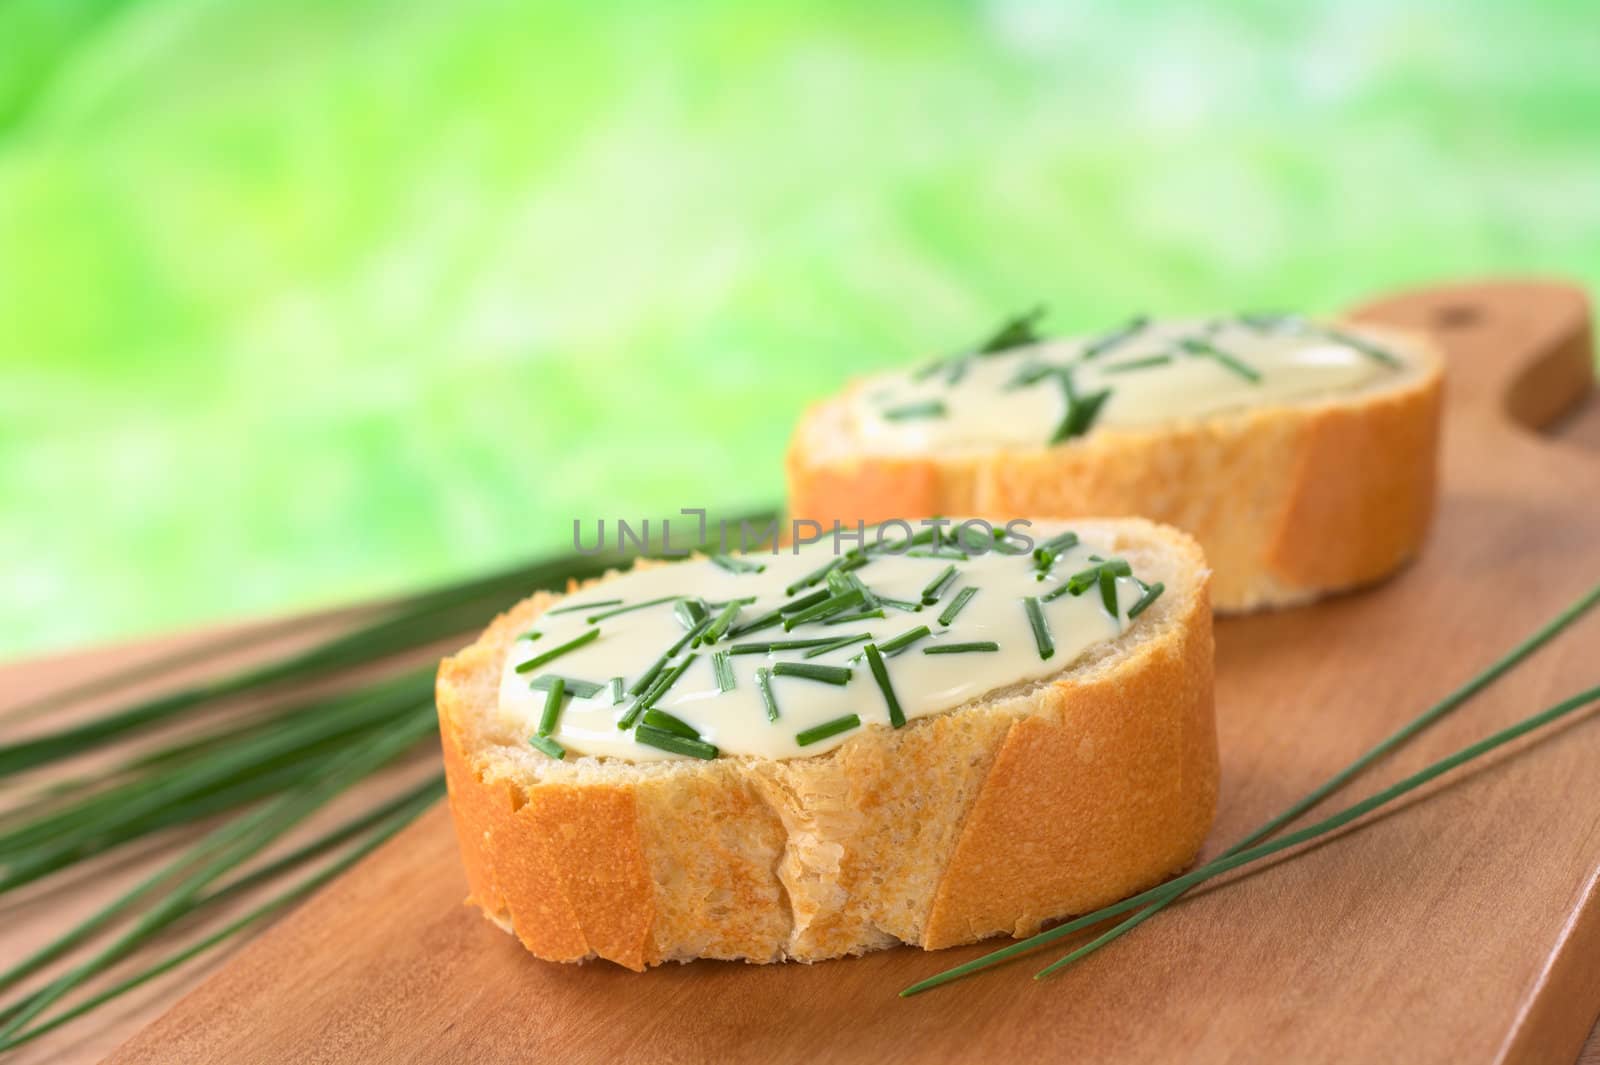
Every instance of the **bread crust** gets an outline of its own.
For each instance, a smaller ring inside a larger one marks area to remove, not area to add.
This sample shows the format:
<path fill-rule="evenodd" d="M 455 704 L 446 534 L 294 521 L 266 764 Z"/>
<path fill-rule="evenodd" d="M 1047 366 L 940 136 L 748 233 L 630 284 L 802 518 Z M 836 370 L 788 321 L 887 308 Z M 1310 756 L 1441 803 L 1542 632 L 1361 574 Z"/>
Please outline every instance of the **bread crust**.
<path fill-rule="evenodd" d="M 939 456 L 875 456 L 852 453 L 843 395 L 809 407 L 791 441 L 785 460 L 790 509 L 794 518 L 847 524 L 967 513 L 998 520 L 1019 516 L 1074 518 L 1086 515 L 1139 515 L 1182 528 L 1196 537 L 1215 571 L 1213 605 L 1223 613 L 1289 605 L 1377 581 L 1404 565 L 1421 549 L 1433 515 L 1443 382 L 1443 358 L 1424 336 L 1385 329 L 1421 359 L 1418 371 L 1394 386 L 1311 403 L 1242 411 L 1181 424 L 1137 429 L 1105 428 L 1057 447 Z"/>
<path fill-rule="evenodd" d="M 1212 637 L 1206 562 L 1191 537 L 1136 520 L 1084 524 L 1112 535 L 1114 549 L 1163 559 L 1156 572 L 1171 589 L 1123 636 L 1056 678 L 894 728 L 871 726 L 826 755 L 782 761 L 746 757 L 643 763 L 588 758 L 556 762 L 527 750 L 526 738 L 500 732 L 492 712 L 509 643 L 559 598 L 540 592 L 497 619 L 476 643 L 440 664 L 437 693 L 450 802 L 473 902 L 542 958 L 561 962 L 601 957 L 631 969 L 696 957 L 815 961 L 908 942 L 931 949 L 1003 934 L 1028 934 L 1047 919 L 1085 911 L 1160 881 L 1190 863 L 1209 829 L 1217 801 L 1218 767 L 1212 699 Z"/>

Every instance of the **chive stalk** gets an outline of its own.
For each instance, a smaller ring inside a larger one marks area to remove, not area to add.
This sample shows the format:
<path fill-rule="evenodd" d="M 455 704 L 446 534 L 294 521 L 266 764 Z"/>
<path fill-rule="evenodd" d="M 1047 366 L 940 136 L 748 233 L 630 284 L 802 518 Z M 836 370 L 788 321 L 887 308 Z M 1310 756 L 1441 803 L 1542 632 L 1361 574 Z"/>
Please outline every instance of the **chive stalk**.
<path fill-rule="evenodd" d="M 765 667 L 756 669 L 755 677 L 759 695 L 769 721 L 776 722 L 779 717 L 779 709 L 771 686 L 771 670 Z"/>
<path fill-rule="evenodd" d="M 885 662 L 879 648 L 869 642 L 864 649 L 870 671 L 885 700 L 891 726 L 897 729 L 904 726 L 906 719 L 890 680 Z"/>
<path fill-rule="evenodd" d="M 811 663 L 782 661 L 774 664 L 770 669 L 773 676 L 793 676 L 838 686 L 847 685 L 853 675 L 849 668 Z"/>
<path fill-rule="evenodd" d="M 546 737 L 553 735 L 557 726 L 565 695 L 564 679 L 558 676 L 553 678 L 546 692 L 546 697 L 537 730 L 538 735 Z"/>
<path fill-rule="evenodd" d="M 955 654 L 979 652 L 996 652 L 1000 649 L 998 643 L 993 641 L 974 641 L 972 642 L 933 644 L 923 648 L 922 653 L 926 655 Z"/>
<path fill-rule="evenodd" d="M 978 590 L 975 586 L 966 586 L 960 590 L 937 619 L 939 624 L 946 627 L 950 626 L 972 598 L 977 594 Z"/>
<path fill-rule="evenodd" d="M 802 731 L 795 736 L 798 746 L 808 746 L 849 730 L 860 727 L 861 721 L 858 715 L 852 713 Z"/>
<path fill-rule="evenodd" d="M 726 693 L 735 689 L 736 679 L 728 650 L 717 650 L 712 657 L 712 663 L 714 675 L 719 691 Z"/>
<path fill-rule="evenodd" d="M 647 725 L 640 725 L 634 731 L 634 737 L 637 742 L 663 750 L 705 760 L 715 760 L 720 753 L 717 747 L 700 739 L 685 737 L 669 731 Z"/>
<path fill-rule="evenodd" d="M 1023 599 L 1025 609 L 1041 660 L 1046 660 L 1052 657 L 1055 650 L 1052 637 L 1038 598 L 1029 595 Z"/>
<path fill-rule="evenodd" d="M 924 605 L 933 605 L 937 603 L 947 586 L 955 580 L 957 573 L 956 566 L 952 563 L 926 584 L 921 592 L 921 598 Z"/>
<path fill-rule="evenodd" d="M 581 635 L 525 661 L 515 667 L 515 671 L 519 673 L 529 672 L 572 651 L 598 638 L 600 634 L 599 628 L 592 628 Z"/>

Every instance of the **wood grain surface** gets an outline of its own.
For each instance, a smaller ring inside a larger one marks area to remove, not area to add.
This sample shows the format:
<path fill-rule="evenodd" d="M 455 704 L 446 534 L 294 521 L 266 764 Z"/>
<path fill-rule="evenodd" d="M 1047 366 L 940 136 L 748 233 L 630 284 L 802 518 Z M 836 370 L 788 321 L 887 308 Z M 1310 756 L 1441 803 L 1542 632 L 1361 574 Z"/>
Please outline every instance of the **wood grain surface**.
<path fill-rule="evenodd" d="M 954 1060 L 1572 1062 L 1600 1011 L 1600 713 L 1589 713 L 1507 750 L 1332 838 L 1209 886 L 1110 948 L 1049 982 L 1028 979 L 1056 951 L 905 1002 L 893 994 L 908 983 L 990 949 L 993 944 L 932 954 L 906 949 L 804 967 L 700 962 L 635 974 L 605 964 L 562 966 L 540 962 L 460 903 L 464 890 L 446 811 L 438 809 L 253 943 L 112 1056 L 115 1062 L 871 1061 L 876 1063 Z M 1600 436 L 1582 411 L 1593 372 L 1588 308 L 1581 293 L 1559 284 L 1495 283 L 1432 289 L 1367 304 L 1361 316 L 1434 330 L 1451 358 L 1440 516 L 1423 559 L 1383 586 L 1303 610 L 1223 621 L 1218 627 L 1218 711 L 1225 783 L 1211 854 L 1271 815 L 1524 636 L 1600 578 Z M 1333 802 L 1340 806 L 1526 714 L 1600 681 L 1600 614 L 1587 619 Z M 1569 427 L 1558 437 L 1533 431 L 1544 424 Z"/>

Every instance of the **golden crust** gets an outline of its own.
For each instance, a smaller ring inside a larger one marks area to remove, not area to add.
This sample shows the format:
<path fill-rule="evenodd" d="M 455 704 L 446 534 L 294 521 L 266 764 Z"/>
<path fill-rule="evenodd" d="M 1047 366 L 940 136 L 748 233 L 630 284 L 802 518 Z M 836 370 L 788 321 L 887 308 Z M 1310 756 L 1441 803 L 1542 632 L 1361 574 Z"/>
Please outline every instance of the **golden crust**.
<path fill-rule="evenodd" d="M 1113 532 L 1116 549 L 1153 568 L 1170 589 L 1125 637 L 1050 682 L 890 729 L 872 726 L 826 756 L 780 761 L 745 758 L 639 764 L 588 758 L 557 763 L 527 751 L 526 738 L 498 734 L 493 711 L 507 646 L 557 598 L 540 592 L 496 620 L 476 643 L 441 664 L 437 693 L 450 799 L 473 902 L 538 956 L 560 962 L 602 957 L 632 969 L 692 957 L 819 960 L 906 942 L 932 948 L 1035 929 L 1041 920 L 1089 909 L 1157 881 L 1191 861 L 1212 822 L 1218 773 L 1212 703 L 1212 638 L 1204 557 L 1187 535 L 1135 520 L 1093 524 Z"/>
<path fill-rule="evenodd" d="M 869 456 L 840 451 L 838 440 L 850 438 L 840 396 L 815 404 L 803 417 L 785 457 L 791 513 L 796 519 L 849 523 L 958 514 L 1003 520 L 1018 516 L 1077 518 L 1085 515 L 1142 516 L 1187 530 L 1199 540 L 1215 572 L 1213 604 L 1229 612 L 1296 603 L 1380 579 L 1414 557 L 1425 538 L 1433 510 L 1443 376 L 1442 359 L 1425 338 L 1389 330 L 1420 355 L 1420 370 L 1397 387 L 1323 402 L 1247 411 L 1182 425 L 1135 430 L 1104 429 L 1057 447 L 935 457 Z"/>

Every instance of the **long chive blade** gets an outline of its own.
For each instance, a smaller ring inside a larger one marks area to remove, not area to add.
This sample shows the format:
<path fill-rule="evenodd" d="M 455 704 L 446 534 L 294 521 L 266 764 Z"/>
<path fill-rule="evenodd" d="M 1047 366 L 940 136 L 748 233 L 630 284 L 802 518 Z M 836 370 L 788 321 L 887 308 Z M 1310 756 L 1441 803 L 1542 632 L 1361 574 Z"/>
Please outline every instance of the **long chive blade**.
<path fill-rule="evenodd" d="M 1131 319 L 1127 324 L 1104 335 L 1086 345 L 1080 355 L 1082 360 L 1093 360 L 1130 340 L 1147 328 L 1151 319 L 1145 315 L 1138 315 Z"/>
<path fill-rule="evenodd" d="M 558 681 L 562 684 L 566 693 L 577 698 L 591 698 L 605 690 L 605 685 L 598 683 L 556 674 L 547 674 L 538 675 L 528 686 L 533 690 L 548 691 Z"/>
<path fill-rule="evenodd" d="M 561 606 L 546 610 L 542 616 L 548 616 L 588 610 L 594 610 L 621 604 L 624 600 L 618 599 L 607 599 L 572 605 Z"/>
<path fill-rule="evenodd" d="M 1512 649 L 1274 817 L 1232 845 L 1216 862 L 1236 856 L 1295 820 L 1349 783 L 1366 769 L 1483 691 L 1600 603 L 1600 582 Z M 920 993 L 994 966 L 1087 927 L 1150 902 L 1162 907 L 1180 896 L 1187 888 L 1178 889 L 1174 880 L 1138 896 L 1085 915 L 914 984 L 899 993 L 903 997 Z"/>
<path fill-rule="evenodd" d="M 802 657 L 808 659 L 818 657 L 872 638 L 872 634 L 868 631 L 844 636 L 836 640 L 806 650 Z"/>
<path fill-rule="evenodd" d="M 565 685 L 562 678 L 556 676 L 549 686 L 537 730 L 539 736 L 549 737 L 553 734 L 557 726 L 561 709 L 565 698 Z"/>
<path fill-rule="evenodd" d="M 971 642 L 936 644 L 922 648 L 922 654 L 929 655 L 996 652 L 1000 649 L 998 643 L 994 641 L 973 641 Z"/>
<path fill-rule="evenodd" d="M 1147 586 L 1140 598 L 1128 609 L 1127 616 L 1130 621 L 1135 618 L 1155 602 L 1165 592 L 1164 583 L 1156 582 Z"/>
<path fill-rule="evenodd" d="M 765 565 L 725 554 L 712 554 L 709 559 L 717 566 L 731 573 L 740 574 L 761 573 L 766 569 Z"/>
<path fill-rule="evenodd" d="M 935 418 L 944 418 L 947 414 L 947 407 L 942 401 L 930 400 L 893 407 L 882 411 L 882 417 L 891 421 L 900 421 Z"/>
<path fill-rule="evenodd" d="M 1262 378 L 1260 372 L 1230 353 L 1218 348 L 1208 341 L 1197 338 L 1186 338 L 1178 344 L 1185 352 L 1210 358 L 1235 374 L 1253 383 L 1259 383 Z"/>
<path fill-rule="evenodd" d="M 808 746 L 849 730 L 860 727 L 861 721 L 858 715 L 852 713 L 802 731 L 796 735 L 796 741 L 799 746 Z"/>
<path fill-rule="evenodd" d="M 680 596 L 666 596 L 634 604 L 621 606 L 585 617 L 585 621 L 590 624 L 594 624 L 600 621 L 624 614 L 668 603 L 676 602 Z"/>
<path fill-rule="evenodd" d="M 1047 621 L 1044 616 L 1038 597 L 1029 596 L 1023 599 L 1025 609 L 1041 660 L 1046 660 L 1052 657 L 1055 649 L 1052 636 Z"/>
<path fill-rule="evenodd" d="M 642 719 L 642 725 L 667 731 L 686 738 L 697 740 L 701 738 L 700 733 L 690 725 L 670 713 L 655 709 L 651 709 L 644 712 Z"/>
<path fill-rule="evenodd" d="M 1102 604 L 1107 613 L 1115 620 L 1120 618 L 1120 609 L 1114 574 L 1108 569 L 1102 567 L 1098 580 L 1099 588 Z"/>
<path fill-rule="evenodd" d="M 957 573 L 956 566 L 952 563 L 926 584 L 921 592 L 921 598 L 924 605 L 932 605 L 937 603 L 947 586 L 955 580 Z"/>
<path fill-rule="evenodd" d="M 671 752 L 705 760 L 715 760 L 720 753 L 717 747 L 700 739 L 687 737 L 647 725 L 641 724 L 633 732 L 636 742 Z"/>
<path fill-rule="evenodd" d="M 776 676 L 791 676 L 839 686 L 847 685 L 852 676 L 852 670 L 842 667 L 800 662 L 777 662 L 771 668 L 771 673 Z"/>
<path fill-rule="evenodd" d="M 801 625 L 841 613 L 847 609 L 862 603 L 864 596 L 860 589 L 854 589 L 842 595 L 834 595 L 785 618 L 783 624 L 787 632 Z"/>

